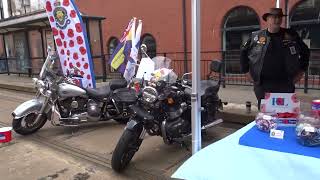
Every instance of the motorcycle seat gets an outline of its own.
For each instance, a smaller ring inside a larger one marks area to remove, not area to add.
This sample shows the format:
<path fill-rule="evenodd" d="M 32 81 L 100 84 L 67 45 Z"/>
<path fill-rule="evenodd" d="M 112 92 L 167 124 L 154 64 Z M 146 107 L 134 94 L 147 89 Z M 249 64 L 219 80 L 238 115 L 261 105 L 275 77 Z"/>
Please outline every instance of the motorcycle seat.
<path fill-rule="evenodd" d="M 111 80 L 109 84 L 110 88 L 112 91 L 117 89 L 126 87 L 127 85 L 127 81 L 124 79 L 113 79 L 115 80 Z"/>
<path fill-rule="evenodd" d="M 102 86 L 104 87 L 100 87 L 95 89 L 90 88 L 86 88 L 86 89 L 88 96 L 96 99 L 100 99 L 107 98 L 111 93 L 110 86 Z"/>

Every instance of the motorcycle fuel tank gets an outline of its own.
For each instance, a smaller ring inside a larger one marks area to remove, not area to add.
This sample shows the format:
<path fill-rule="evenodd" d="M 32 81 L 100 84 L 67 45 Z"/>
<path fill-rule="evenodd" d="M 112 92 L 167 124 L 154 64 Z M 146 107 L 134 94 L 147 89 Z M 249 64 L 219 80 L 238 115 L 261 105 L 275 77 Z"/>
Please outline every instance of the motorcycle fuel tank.
<path fill-rule="evenodd" d="M 59 83 L 59 90 L 58 92 L 60 97 L 65 98 L 69 97 L 84 96 L 86 95 L 86 91 L 83 89 L 75 85 L 65 83 L 61 83 L 60 85 Z"/>

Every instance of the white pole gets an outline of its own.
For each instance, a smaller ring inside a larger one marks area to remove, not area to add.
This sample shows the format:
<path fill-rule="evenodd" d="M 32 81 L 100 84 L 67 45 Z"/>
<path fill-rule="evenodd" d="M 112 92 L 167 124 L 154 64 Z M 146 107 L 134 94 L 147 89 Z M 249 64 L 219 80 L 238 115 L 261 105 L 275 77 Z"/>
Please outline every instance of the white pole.
<path fill-rule="evenodd" d="M 280 8 L 280 0 L 277 0 L 276 3 L 276 8 Z"/>
<path fill-rule="evenodd" d="M 201 67 L 200 58 L 200 31 L 200 0 L 192 0 L 192 73 L 193 71 L 192 80 L 192 94 L 191 98 L 192 108 L 192 153 L 194 154 L 200 150 L 201 148 L 201 105 L 201 99 L 198 93 L 200 89 L 200 65 Z"/>

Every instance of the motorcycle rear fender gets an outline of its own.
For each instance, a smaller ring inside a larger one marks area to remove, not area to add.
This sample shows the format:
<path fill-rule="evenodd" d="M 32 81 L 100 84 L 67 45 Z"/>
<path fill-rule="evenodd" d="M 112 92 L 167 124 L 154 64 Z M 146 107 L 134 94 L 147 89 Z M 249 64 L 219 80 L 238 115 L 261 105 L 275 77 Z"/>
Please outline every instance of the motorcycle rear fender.
<path fill-rule="evenodd" d="M 16 119 L 22 118 L 23 117 L 31 113 L 35 112 L 39 112 L 41 109 L 43 105 L 43 100 L 37 99 L 33 99 L 28 101 L 27 101 L 18 106 L 12 113 L 12 116 Z M 51 111 L 44 111 L 49 113 L 47 113 L 47 117 L 50 121 L 51 117 Z"/>

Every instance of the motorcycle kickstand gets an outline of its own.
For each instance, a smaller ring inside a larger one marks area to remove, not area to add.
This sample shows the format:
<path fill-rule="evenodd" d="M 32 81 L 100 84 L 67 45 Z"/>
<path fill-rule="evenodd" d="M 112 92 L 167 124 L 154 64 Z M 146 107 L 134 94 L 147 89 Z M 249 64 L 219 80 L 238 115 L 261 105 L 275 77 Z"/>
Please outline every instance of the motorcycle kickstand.
<path fill-rule="evenodd" d="M 189 153 L 191 150 L 187 144 L 183 141 L 179 143 L 181 144 L 179 145 L 183 148 L 185 148 Z"/>

